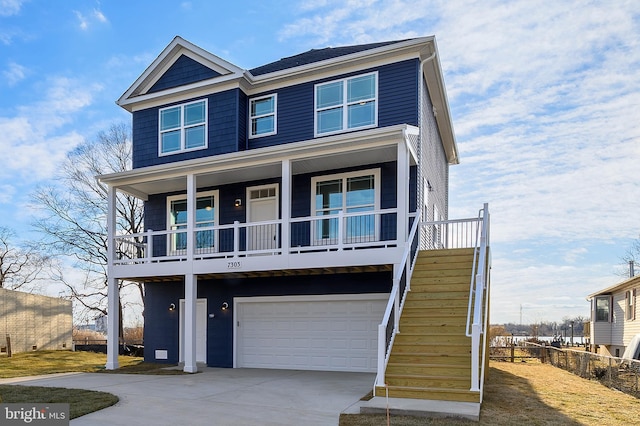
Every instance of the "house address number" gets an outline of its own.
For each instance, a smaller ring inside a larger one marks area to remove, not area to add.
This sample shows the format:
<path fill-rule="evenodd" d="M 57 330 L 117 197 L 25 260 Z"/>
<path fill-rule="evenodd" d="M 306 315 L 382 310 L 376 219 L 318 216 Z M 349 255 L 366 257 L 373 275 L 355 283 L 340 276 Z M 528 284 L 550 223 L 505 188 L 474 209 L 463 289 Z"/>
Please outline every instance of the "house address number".
<path fill-rule="evenodd" d="M 227 268 L 230 269 L 237 269 L 242 267 L 242 265 L 241 261 L 231 261 L 227 262 Z"/>

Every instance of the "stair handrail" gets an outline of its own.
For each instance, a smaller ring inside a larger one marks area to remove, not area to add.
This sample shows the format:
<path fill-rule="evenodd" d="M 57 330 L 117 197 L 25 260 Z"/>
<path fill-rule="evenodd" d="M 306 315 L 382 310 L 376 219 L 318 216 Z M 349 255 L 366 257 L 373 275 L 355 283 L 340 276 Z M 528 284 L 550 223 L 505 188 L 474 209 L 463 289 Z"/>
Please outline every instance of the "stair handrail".
<path fill-rule="evenodd" d="M 478 215 L 478 222 L 482 224 L 476 231 L 476 242 L 474 250 L 472 273 L 469 294 L 469 300 L 465 333 L 467 337 L 471 337 L 471 380 L 470 391 L 480 392 L 482 398 L 486 353 L 486 331 L 488 316 L 486 305 L 488 298 L 488 269 L 489 225 L 489 215 L 488 206 L 486 202 Z M 482 354 L 480 354 L 481 349 L 480 338 L 483 334 Z"/>
<path fill-rule="evenodd" d="M 410 260 L 416 237 L 419 238 L 419 234 L 418 230 L 420 227 L 421 210 L 419 209 L 415 214 L 413 223 L 405 245 L 405 247 L 401 261 L 395 271 L 392 288 L 382 321 L 378 327 L 378 357 L 377 374 L 375 386 L 385 386 L 385 370 L 388 363 L 391 348 L 396 335 L 399 331 L 399 319 L 403 308 L 407 293 L 410 289 L 410 280 L 417 257 L 418 248 L 416 245 L 415 252 Z M 394 317 L 393 330 L 389 341 L 387 341 L 387 328 L 393 311 Z M 403 275 L 405 275 L 405 287 L 402 295 L 400 295 L 400 285 Z"/>

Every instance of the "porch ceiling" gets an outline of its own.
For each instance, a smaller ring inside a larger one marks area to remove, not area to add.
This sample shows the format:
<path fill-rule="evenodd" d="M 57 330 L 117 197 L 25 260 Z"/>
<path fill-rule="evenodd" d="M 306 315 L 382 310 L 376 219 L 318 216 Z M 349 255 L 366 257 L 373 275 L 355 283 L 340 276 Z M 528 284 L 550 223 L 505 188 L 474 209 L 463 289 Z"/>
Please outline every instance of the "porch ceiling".
<path fill-rule="evenodd" d="M 197 188 L 214 187 L 231 183 L 244 182 L 281 177 L 283 159 L 291 160 L 291 174 L 296 175 L 372 164 L 397 160 L 397 144 L 405 142 L 404 133 L 408 126 L 394 126 L 390 128 L 377 129 L 367 132 L 322 138 L 283 145 L 233 153 L 157 166 L 152 166 L 116 174 L 101 176 L 99 180 L 146 201 L 149 195 L 172 192 L 186 192 L 187 175 L 195 174 Z M 415 164 L 415 159 L 411 155 L 411 164 Z"/>
<path fill-rule="evenodd" d="M 384 272 L 391 272 L 394 266 L 390 264 L 384 264 L 382 265 L 352 266 L 346 267 L 331 267 L 317 268 L 295 269 L 260 271 L 235 272 L 213 273 L 198 275 L 198 279 L 213 279 L 217 280 L 230 279 L 293 276 L 305 276 L 335 274 Z M 180 275 L 168 276 L 138 277 L 127 278 L 126 281 L 141 282 L 171 282 L 182 281 L 184 277 Z"/>

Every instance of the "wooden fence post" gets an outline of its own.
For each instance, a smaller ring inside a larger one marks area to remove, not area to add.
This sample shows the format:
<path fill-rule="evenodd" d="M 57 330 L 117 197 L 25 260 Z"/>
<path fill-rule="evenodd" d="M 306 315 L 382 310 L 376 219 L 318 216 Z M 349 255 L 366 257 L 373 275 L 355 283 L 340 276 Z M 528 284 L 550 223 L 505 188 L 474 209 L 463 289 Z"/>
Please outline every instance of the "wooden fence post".
<path fill-rule="evenodd" d="M 511 345 L 511 362 L 514 363 L 515 355 L 515 345 L 513 342 Z"/>
<path fill-rule="evenodd" d="M 7 351 L 7 355 L 8 357 L 12 357 L 12 353 L 11 344 L 10 334 L 6 334 Z"/>

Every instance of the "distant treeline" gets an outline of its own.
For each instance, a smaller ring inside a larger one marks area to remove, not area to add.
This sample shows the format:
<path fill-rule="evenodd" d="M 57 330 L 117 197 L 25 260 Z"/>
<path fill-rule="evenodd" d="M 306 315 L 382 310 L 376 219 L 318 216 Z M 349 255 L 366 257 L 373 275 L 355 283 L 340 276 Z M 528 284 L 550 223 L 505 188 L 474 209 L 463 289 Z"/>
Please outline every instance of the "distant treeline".
<path fill-rule="evenodd" d="M 503 332 L 505 335 L 524 336 L 553 336 L 570 337 L 572 327 L 574 336 L 582 336 L 584 332 L 584 323 L 590 319 L 580 316 L 573 318 L 566 318 L 561 322 L 542 322 L 534 324 L 520 324 L 510 323 L 493 325 L 494 331 L 494 335 L 499 335 Z M 503 330 L 496 330 L 501 327 Z"/>

